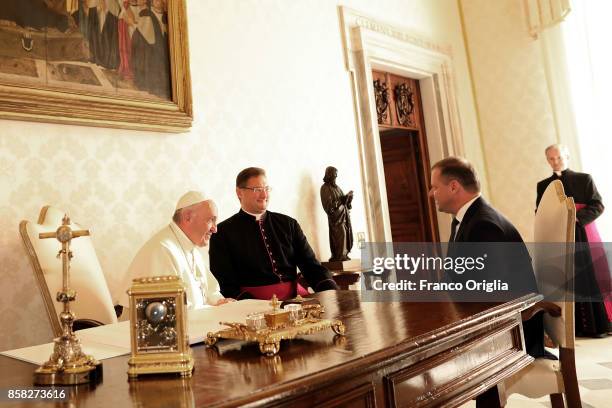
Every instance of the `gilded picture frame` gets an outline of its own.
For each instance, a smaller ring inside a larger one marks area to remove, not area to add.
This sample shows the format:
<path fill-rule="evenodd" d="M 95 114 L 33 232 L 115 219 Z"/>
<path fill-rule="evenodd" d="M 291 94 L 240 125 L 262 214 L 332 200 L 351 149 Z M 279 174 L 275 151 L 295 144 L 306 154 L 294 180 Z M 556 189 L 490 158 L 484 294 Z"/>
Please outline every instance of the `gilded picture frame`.
<path fill-rule="evenodd" d="M 16 57 L 1 48 L 10 43 L 0 37 L 0 61 L 4 66 L 0 66 L 0 74 L 8 72 L 13 75 L 0 76 L 0 119 L 6 119 L 165 132 L 186 132 L 191 126 L 193 118 L 187 23 L 186 0 L 114 0 L 112 4 L 146 8 L 152 17 L 151 4 L 164 3 L 164 34 L 168 44 L 166 52 L 169 60 L 167 66 L 171 78 L 165 97 L 160 97 L 136 88 L 135 81 L 130 81 L 132 90 L 115 88 L 117 92 L 93 92 L 88 83 L 80 87 L 78 81 L 87 81 L 83 77 L 71 78 L 72 82 L 64 89 L 59 81 L 54 81 L 53 86 L 47 86 L 52 71 L 56 72 L 58 66 L 71 67 L 70 62 L 53 61 L 22 57 Z M 42 31 L 45 41 L 51 37 L 47 26 L 42 30 L 29 27 L 35 23 L 25 23 L 19 18 L 21 3 L 16 0 L 13 13 L 10 18 L 18 23 L 3 20 L 2 34 L 10 30 L 19 37 L 23 49 L 32 48 L 30 31 L 39 36 Z M 86 71 L 88 67 L 93 67 L 102 80 L 109 83 L 105 78 L 114 78 L 110 69 L 94 64 L 101 64 L 93 59 L 92 40 L 88 40 L 84 47 L 89 59 L 86 63 L 76 62 L 71 66 L 81 69 L 95 81 L 95 77 Z M 20 62 L 35 62 L 39 72 L 43 71 L 47 81 L 44 86 L 27 80 L 22 83 L 16 80 Z M 75 17 L 79 7 L 83 8 L 97 1 L 75 0 L 56 2 L 61 7 L 76 7 L 68 12 Z M 80 26 L 76 26 L 64 30 L 78 39 Z M 99 27 L 120 15 L 117 11 L 115 16 L 102 17 Z M 110 0 L 98 0 L 106 9 L 98 7 L 105 14 Z M 45 43 L 47 55 L 51 54 L 52 46 Z M 57 46 L 64 51 L 71 45 L 61 44 Z M 131 22 L 138 18 L 138 11 L 132 14 Z M 68 75 L 73 71 L 68 70 L 57 75 Z M 60 37 L 63 32 L 53 29 Z M 142 11 L 139 15 L 144 16 L 148 12 Z M 54 1 L 46 1 L 47 6 Z M 28 9 L 27 16 L 31 19 Z"/>

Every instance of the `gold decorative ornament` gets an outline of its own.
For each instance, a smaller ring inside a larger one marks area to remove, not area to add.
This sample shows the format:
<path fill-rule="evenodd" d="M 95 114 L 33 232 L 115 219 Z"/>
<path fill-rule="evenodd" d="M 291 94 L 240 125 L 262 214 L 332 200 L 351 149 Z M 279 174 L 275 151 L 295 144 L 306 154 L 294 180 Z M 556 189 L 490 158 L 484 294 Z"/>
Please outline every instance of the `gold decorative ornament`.
<path fill-rule="evenodd" d="M 40 239 L 56 238 L 62 245 L 58 255 L 62 262 L 62 290 L 56 294 L 56 300 L 63 303 L 63 311 L 59 314 L 63 334 L 54 340 L 54 350 L 48 361 L 38 368 L 34 374 L 34 385 L 74 385 L 95 382 L 102 377 L 102 364 L 92 357 L 83 353 L 79 340 L 74 333 L 72 328 L 76 317 L 70 309 L 70 303 L 76 299 L 76 292 L 70 289 L 70 260 L 74 257 L 69 245 L 72 239 L 89 235 L 89 230 L 71 230 L 69 217 L 65 215 L 62 221 L 62 225 L 55 232 L 43 233 L 38 234 Z"/>
<path fill-rule="evenodd" d="M 260 352 L 268 356 L 274 356 L 280 351 L 280 340 L 294 339 L 298 336 L 312 334 L 330 328 L 338 335 L 344 335 L 345 327 L 341 320 L 320 319 L 320 315 L 325 311 L 323 307 L 310 301 L 303 305 L 304 301 L 301 297 L 293 300 L 283 302 L 284 308 L 280 308 L 276 295 L 271 299 L 272 310 L 267 312 L 248 315 L 246 323 L 222 322 L 219 323 L 229 327 L 213 333 L 209 331 L 205 341 L 207 346 L 213 347 L 219 339 L 234 339 L 259 343 Z"/>
<path fill-rule="evenodd" d="M 130 320 L 131 356 L 128 362 L 128 375 L 131 380 L 143 374 L 175 373 L 185 377 L 191 376 L 194 364 L 187 333 L 185 298 L 185 289 L 177 276 L 163 276 L 134 279 L 132 286 L 128 291 L 130 302 Z"/>

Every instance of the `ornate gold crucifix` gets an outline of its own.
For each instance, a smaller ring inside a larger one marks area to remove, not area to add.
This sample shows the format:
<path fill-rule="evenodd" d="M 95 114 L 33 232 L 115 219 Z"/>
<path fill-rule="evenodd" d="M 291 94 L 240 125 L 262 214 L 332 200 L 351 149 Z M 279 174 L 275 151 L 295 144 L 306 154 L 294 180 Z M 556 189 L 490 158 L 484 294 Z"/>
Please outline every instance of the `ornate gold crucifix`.
<path fill-rule="evenodd" d="M 40 239 L 56 238 L 62 245 L 58 255 L 62 262 L 62 290 L 57 293 L 56 300 L 63 303 L 63 310 L 59 315 L 62 327 L 62 335 L 54 340 L 54 350 L 48 361 L 36 370 L 34 376 L 34 383 L 38 385 L 72 385 L 93 382 L 100 378 L 102 367 L 101 363 L 96 360 L 91 356 L 82 353 L 80 342 L 73 332 L 73 324 L 75 320 L 75 315 L 70 309 L 70 303 L 76 299 L 76 292 L 70 288 L 70 262 L 73 256 L 70 246 L 71 239 L 89 235 L 89 230 L 71 230 L 69 217 L 65 215 L 62 221 L 62 225 L 54 232 L 42 233 L 38 234 Z"/>

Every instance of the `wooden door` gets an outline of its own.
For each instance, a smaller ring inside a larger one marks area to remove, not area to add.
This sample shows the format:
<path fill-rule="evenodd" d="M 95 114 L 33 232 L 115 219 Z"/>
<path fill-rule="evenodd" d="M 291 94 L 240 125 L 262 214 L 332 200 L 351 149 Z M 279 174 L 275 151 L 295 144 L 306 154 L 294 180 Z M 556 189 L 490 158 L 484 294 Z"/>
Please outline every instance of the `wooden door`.
<path fill-rule="evenodd" d="M 420 180 L 422 176 L 419 171 L 418 142 L 416 132 L 399 129 L 392 129 L 390 130 L 382 131 L 380 135 L 388 203 L 393 242 L 422 242 L 431 241 L 431 234 L 427 233 L 428 227 L 427 211 L 424 207 L 428 201 L 425 191 L 426 186 Z"/>
<path fill-rule="evenodd" d="M 387 193 L 387 197 L 393 242 L 439 242 L 435 204 L 428 196 L 429 187 L 430 167 L 418 81 L 383 72 L 373 72 L 375 92 L 377 98 L 384 98 L 377 101 L 381 147 Z"/>

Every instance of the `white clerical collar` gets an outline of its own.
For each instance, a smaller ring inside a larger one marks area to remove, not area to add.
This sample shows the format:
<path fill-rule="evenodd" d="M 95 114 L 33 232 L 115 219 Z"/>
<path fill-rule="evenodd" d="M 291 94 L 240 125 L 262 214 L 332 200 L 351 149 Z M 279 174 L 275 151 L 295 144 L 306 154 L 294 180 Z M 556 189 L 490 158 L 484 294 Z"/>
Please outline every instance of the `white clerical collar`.
<path fill-rule="evenodd" d="M 185 251 L 190 252 L 196 247 L 194 243 L 189 239 L 178 225 L 173 221 L 169 226 L 174 233 L 177 239 L 179 244 Z"/>
<path fill-rule="evenodd" d="M 258 214 L 254 214 L 247 211 L 243 209 L 242 209 L 244 212 L 254 217 L 255 217 L 256 221 L 258 221 L 265 215 L 265 211 L 262 213 Z"/>
<path fill-rule="evenodd" d="M 456 219 L 460 222 L 461 222 L 465 215 L 465 214 L 474 201 L 476 201 L 480 196 L 480 194 L 474 197 L 474 198 L 467 202 L 460 208 L 455 216 Z"/>

